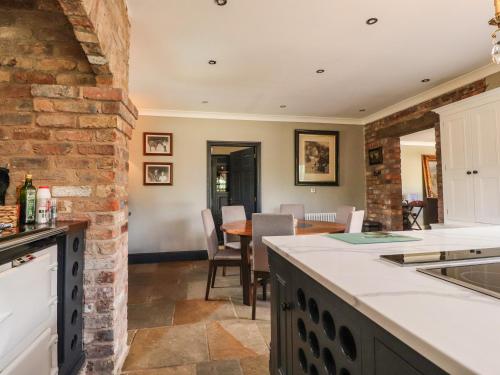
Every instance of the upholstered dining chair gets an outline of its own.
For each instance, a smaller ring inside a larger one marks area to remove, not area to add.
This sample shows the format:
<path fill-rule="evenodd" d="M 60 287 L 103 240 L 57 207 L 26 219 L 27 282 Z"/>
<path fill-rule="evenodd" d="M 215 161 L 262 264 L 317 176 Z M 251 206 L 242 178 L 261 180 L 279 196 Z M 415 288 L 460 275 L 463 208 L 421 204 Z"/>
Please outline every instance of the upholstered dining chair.
<path fill-rule="evenodd" d="M 345 233 L 361 233 L 362 231 L 363 224 L 365 212 L 364 210 L 359 210 L 361 211 L 355 211 L 350 213 L 347 220 Z"/>
<path fill-rule="evenodd" d="M 225 247 L 223 250 L 219 250 L 217 235 L 214 220 L 210 209 L 203 209 L 201 213 L 206 241 L 209 263 L 209 269 L 206 288 L 205 300 L 208 300 L 210 289 L 214 287 L 217 269 L 220 266 L 225 266 L 240 267 L 240 274 L 241 272 L 242 259 L 240 250 Z"/>
<path fill-rule="evenodd" d="M 336 213 L 335 222 L 338 223 L 343 224 L 347 224 L 348 218 L 351 213 L 355 211 L 355 207 L 353 206 L 349 206 L 345 205 L 337 208 Z"/>
<path fill-rule="evenodd" d="M 262 236 L 282 236 L 295 234 L 294 221 L 293 215 L 289 214 L 252 214 L 252 230 L 253 252 L 253 261 L 252 265 L 253 275 L 252 316 L 252 320 L 255 320 L 256 310 L 256 305 L 257 283 L 262 283 L 263 289 L 263 298 L 265 301 L 266 289 L 266 285 L 269 280 L 270 274 L 268 259 L 267 248 L 262 242 Z"/>
<path fill-rule="evenodd" d="M 222 220 L 223 224 L 226 223 L 238 221 L 246 221 L 246 215 L 245 211 L 244 206 L 240 205 L 236 205 L 234 206 L 223 206 L 221 210 L 222 212 Z M 229 248 L 240 249 L 240 244 L 239 237 L 234 235 L 229 235 L 224 232 L 224 245 Z"/>
<path fill-rule="evenodd" d="M 222 212 L 222 220 L 223 224 L 226 223 L 238 221 L 246 221 L 246 215 L 244 206 L 240 205 L 233 206 L 223 206 L 221 210 Z M 241 250 L 241 246 L 239 236 L 223 233 L 224 244 L 226 247 L 238 250 Z M 226 268 L 224 265 L 223 270 L 223 276 L 226 276 Z"/>
<path fill-rule="evenodd" d="M 281 204 L 280 207 L 280 213 L 283 214 L 291 214 L 295 217 L 293 218 L 300 220 L 304 220 L 305 218 L 305 209 L 303 204 Z"/>

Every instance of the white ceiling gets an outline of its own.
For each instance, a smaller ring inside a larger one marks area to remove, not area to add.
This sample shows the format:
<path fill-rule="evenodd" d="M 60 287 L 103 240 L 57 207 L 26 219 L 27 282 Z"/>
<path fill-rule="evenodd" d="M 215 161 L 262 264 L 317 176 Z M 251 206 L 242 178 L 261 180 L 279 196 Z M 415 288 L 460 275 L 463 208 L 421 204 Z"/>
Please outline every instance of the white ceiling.
<path fill-rule="evenodd" d="M 435 146 L 435 131 L 433 128 L 400 137 L 401 145 L 408 146 Z"/>
<path fill-rule="evenodd" d="M 493 30 L 487 23 L 494 13 L 492 0 L 229 0 L 225 7 L 216 6 L 213 0 L 128 0 L 132 29 L 130 73 L 130 95 L 140 109 L 304 116 L 363 118 L 401 100 L 418 94 L 453 78 L 488 64 L 491 45 L 490 35 Z M 364 22 L 371 17 L 379 17 L 379 23 L 368 27 Z M 327 70 L 323 75 L 314 73 L 319 68 Z M 432 81 L 426 84 L 419 82 L 425 77 Z M 216 65 L 208 65 L 210 59 L 218 60 Z"/>

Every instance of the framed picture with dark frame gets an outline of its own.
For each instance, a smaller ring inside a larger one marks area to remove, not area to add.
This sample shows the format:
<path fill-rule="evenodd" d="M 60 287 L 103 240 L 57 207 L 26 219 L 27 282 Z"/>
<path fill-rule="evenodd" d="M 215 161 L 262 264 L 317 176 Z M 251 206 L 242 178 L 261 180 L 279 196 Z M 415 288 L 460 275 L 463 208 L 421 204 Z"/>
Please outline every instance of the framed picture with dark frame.
<path fill-rule="evenodd" d="M 376 147 L 378 148 L 371 149 L 368 151 L 368 155 L 369 165 L 378 165 L 383 163 L 383 147 Z"/>
<path fill-rule="evenodd" d="M 143 154 L 146 155 L 173 156 L 173 133 L 155 133 L 143 132 Z"/>
<path fill-rule="evenodd" d="M 339 131 L 307 130 L 295 129 L 295 185 L 302 186 L 339 186 Z"/>
<path fill-rule="evenodd" d="M 148 162 L 144 162 L 144 176 L 143 185 L 166 185 L 168 186 L 173 185 L 173 163 L 162 163 Z"/>

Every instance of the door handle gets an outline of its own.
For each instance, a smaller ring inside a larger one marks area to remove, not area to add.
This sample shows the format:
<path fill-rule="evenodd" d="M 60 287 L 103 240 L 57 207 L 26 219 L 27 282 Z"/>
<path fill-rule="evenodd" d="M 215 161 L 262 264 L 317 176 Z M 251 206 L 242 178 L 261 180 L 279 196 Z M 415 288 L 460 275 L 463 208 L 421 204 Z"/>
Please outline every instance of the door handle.
<path fill-rule="evenodd" d="M 471 173 L 476 174 L 480 173 L 476 170 L 475 170 Z"/>
<path fill-rule="evenodd" d="M 473 173 L 471 171 L 467 171 L 466 173 L 467 175 L 471 175 Z"/>

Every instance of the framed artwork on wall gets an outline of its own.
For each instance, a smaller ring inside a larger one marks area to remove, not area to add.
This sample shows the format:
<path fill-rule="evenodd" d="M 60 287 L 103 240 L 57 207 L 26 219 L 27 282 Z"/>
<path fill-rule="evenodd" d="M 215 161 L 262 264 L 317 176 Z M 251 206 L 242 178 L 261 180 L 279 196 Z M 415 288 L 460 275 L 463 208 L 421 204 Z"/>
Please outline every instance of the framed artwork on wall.
<path fill-rule="evenodd" d="M 295 132 L 295 185 L 310 186 L 316 185 L 339 186 L 339 131 L 301 130 L 297 129 Z"/>
<path fill-rule="evenodd" d="M 173 156 L 173 133 L 153 133 L 143 132 L 143 151 L 144 155 L 154 155 Z"/>
<path fill-rule="evenodd" d="M 379 148 L 370 149 L 368 152 L 369 165 L 378 165 L 383 163 L 383 147 L 377 147 Z"/>
<path fill-rule="evenodd" d="M 144 162 L 144 178 L 143 185 L 173 185 L 173 163 L 164 163 Z"/>
<path fill-rule="evenodd" d="M 422 166 L 424 179 L 424 183 L 425 193 L 427 198 L 438 198 L 437 173 L 437 160 L 435 155 L 422 155 Z"/>

